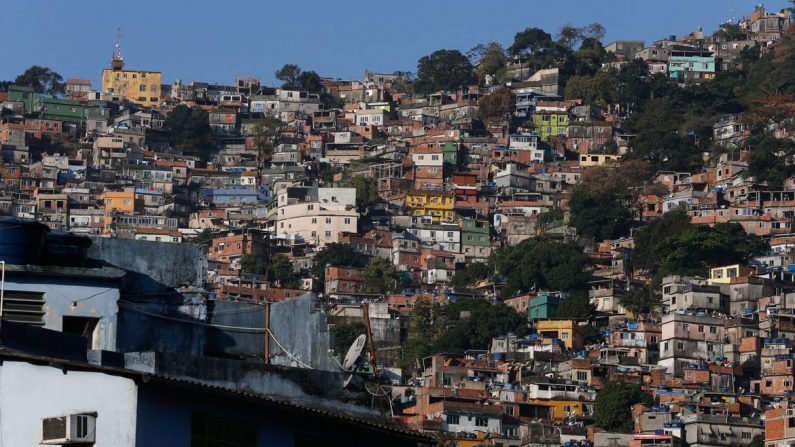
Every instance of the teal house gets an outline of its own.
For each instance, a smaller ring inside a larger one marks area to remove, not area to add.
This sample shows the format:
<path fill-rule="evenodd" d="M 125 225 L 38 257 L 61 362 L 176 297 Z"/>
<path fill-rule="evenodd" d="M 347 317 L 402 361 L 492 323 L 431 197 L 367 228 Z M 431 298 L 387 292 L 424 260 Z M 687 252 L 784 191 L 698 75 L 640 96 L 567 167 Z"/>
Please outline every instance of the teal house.
<path fill-rule="evenodd" d="M 532 320 L 537 320 L 552 319 L 556 317 L 558 308 L 563 299 L 561 296 L 560 292 L 539 292 L 536 297 L 530 300 L 528 306 L 528 317 Z"/>

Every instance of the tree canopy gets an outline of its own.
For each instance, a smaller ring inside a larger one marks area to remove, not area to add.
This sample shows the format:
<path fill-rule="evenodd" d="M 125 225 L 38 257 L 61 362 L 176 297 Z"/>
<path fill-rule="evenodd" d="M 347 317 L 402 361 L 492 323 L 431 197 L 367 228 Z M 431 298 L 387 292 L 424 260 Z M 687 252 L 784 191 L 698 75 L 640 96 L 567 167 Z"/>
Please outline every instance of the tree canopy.
<path fill-rule="evenodd" d="M 629 433 L 633 432 L 634 424 L 631 412 L 632 406 L 639 403 L 650 405 L 654 403 L 651 395 L 643 391 L 639 385 L 626 383 L 619 381 L 608 381 L 596 396 L 594 411 L 594 421 L 596 425 L 610 432 Z"/>
<path fill-rule="evenodd" d="M 421 94 L 428 94 L 438 91 L 453 91 L 471 84 L 476 81 L 473 67 L 468 58 L 459 51 L 442 49 L 434 52 L 430 55 L 420 58 L 417 67 L 417 78 L 414 84 L 414 91 Z"/>
<path fill-rule="evenodd" d="M 37 93 L 44 93 L 52 95 L 59 95 L 65 93 L 65 84 L 61 75 L 47 67 L 33 65 L 17 77 L 14 82 L 15 85 L 30 87 Z"/>
<path fill-rule="evenodd" d="M 197 156 L 206 162 L 216 150 L 215 140 L 209 123 L 209 114 L 199 107 L 193 108 L 180 104 L 167 115 L 163 127 L 167 135 L 171 147 L 183 154 Z"/>
<path fill-rule="evenodd" d="M 590 317 L 594 309 L 589 300 L 587 292 L 583 291 L 577 291 L 561 301 L 555 316 L 557 318 L 561 318 L 584 319 Z"/>
<path fill-rule="evenodd" d="M 724 265 L 743 262 L 768 250 L 768 244 L 758 236 L 746 233 L 741 225 L 734 223 L 720 223 L 713 227 L 692 224 L 684 209 L 665 213 L 663 218 L 650 223 L 636 233 L 636 244 L 632 260 L 633 266 L 648 269 L 658 280 L 667 275 L 690 275 L 707 276 L 709 268 Z"/>
<path fill-rule="evenodd" d="M 492 304 L 481 298 L 464 298 L 449 306 L 445 309 L 448 320 L 454 325 L 445 331 L 433 345 L 433 352 L 461 352 L 471 349 L 488 349 L 492 338 L 509 333 L 522 337 L 528 333 L 527 321 L 526 317 L 519 314 L 512 308 L 501 302 Z M 469 316 L 461 318 L 462 312 L 468 312 Z"/>
<path fill-rule="evenodd" d="M 320 77 L 315 71 L 303 71 L 301 67 L 295 64 L 286 64 L 275 72 L 274 76 L 283 83 L 281 88 L 293 90 L 305 90 L 311 93 L 322 93 L 323 87 Z"/>
<path fill-rule="evenodd" d="M 323 283 L 325 279 L 325 270 L 326 266 L 364 268 L 368 261 L 366 256 L 355 251 L 352 246 L 347 244 L 335 243 L 329 243 L 321 251 L 316 254 L 313 260 L 313 265 L 310 272 Z"/>
<path fill-rule="evenodd" d="M 539 239 L 527 239 L 516 245 L 499 249 L 495 257 L 498 272 L 506 277 L 507 286 L 503 290 L 503 296 L 510 296 L 533 289 L 540 290 L 559 290 L 563 291 L 586 290 L 588 281 L 592 278 L 589 269 L 592 261 L 574 246 L 569 244 Z"/>

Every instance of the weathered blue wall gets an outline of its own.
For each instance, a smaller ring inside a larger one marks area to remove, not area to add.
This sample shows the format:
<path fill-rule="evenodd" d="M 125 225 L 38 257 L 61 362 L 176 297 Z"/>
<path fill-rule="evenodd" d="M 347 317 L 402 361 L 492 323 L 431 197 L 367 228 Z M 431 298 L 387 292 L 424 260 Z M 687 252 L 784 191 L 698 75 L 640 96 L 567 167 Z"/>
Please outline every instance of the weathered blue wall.
<path fill-rule="evenodd" d="M 94 237 L 87 254 L 93 263 L 121 268 L 127 271 L 122 282 L 121 300 L 119 306 L 117 348 L 122 352 L 157 350 L 204 355 L 206 338 L 206 295 L 203 291 L 207 272 L 207 259 L 205 251 L 200 245 L 186 243 L 178 244 Z"/>
<path fill-rule="evenodd" d="M 271 304 L 270 327 L 273 334 L 278 343 L 272 338 L 270 343 L 271 363 L 288 366 L 302 366 L 295 358 L 315 369 L 330 371 L 340 371 L 339 367 L 329 354 L 330 342 L 330 334 L 327 329 L 326 315 L 314 309 L 316 297 L 312 293 L 301 297 Z M 227 326 L 226 328 L 212 327 L 208 329 L 207 353 L 221 355 L 263 357 L 265 349 L 265 306 L 243 302 L 225 301 L 215 301 L 208 304 L 208 319 L 213 325 Z M 280 348 L 278 342 L 293 355 L 287 354 Z M 254 328 L 248 330 L 241 328 Z"/>
<path fill-rule="evenodd" d="M 97 338 L 94 345 L 89 348 L 115 351 L 117 347 L 117 320 L 119 292 L 119 279 L 122 273 L 114 269 L 97 269 L 67 268 L 63 269 L 52 267 L 45 268 L 53 271 L 60 270 L 75 272 L 73 276 L 52 275 L 37 271 L 33 272 L 13 271 L 13 269 L 25 269 L 30 268 L 25 266 L 8 266 L 6 270 L 5 290 L 37 292 L 44 293 L 44 328 L 58 331 L 62 331 L 64 316 L 99 318 Z M 90 270 L 95 270 L 96 277 L 89 276 Z M 82 272 L 82 276 L 77 273 Z"/>
<path fill-rule="evenodd" d="M 160 292 L 185 285 L 195 289 L 204 287 L 208 265 L 205 250 L 200 245 L 187 243 L 180 244 L 92 237 L 92 244 L 88 250 L 88 255 L 90 259 L 121 268 L 128 271 L 123 284 L 125 290 L 136 294 Z"/>

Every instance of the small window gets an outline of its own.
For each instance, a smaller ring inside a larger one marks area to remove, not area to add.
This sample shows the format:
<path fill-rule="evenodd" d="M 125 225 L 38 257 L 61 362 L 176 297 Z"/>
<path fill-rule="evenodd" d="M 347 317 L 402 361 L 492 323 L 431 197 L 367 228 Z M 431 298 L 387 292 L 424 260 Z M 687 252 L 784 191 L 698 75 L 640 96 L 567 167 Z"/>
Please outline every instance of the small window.
<path fill-rule="evenodd" d="M 487 427 L 488 425 L 488 419 L 483 417 L 476 417 L 475 420 L 475 425 L 479 427 Z"/>
<path fill-rule="evenodd" d="M 457 415 L 448 415 L 447 414 L 446 419 L 447 424 L 454 425 L 458 425 L 460 421 L 459 416 Z"/>

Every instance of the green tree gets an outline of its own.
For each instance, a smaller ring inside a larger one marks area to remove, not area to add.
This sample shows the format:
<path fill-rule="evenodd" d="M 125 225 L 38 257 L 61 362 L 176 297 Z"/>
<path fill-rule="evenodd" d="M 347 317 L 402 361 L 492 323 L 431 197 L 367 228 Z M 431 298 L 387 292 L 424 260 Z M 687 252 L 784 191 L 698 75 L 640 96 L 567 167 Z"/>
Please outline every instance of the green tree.
<path fill-rule="evenodd" d="M 594 421 L 596 425 L 610 432 L 629 433 L 633 431 L 633 420 L 631 412 L 632 406 L 639 403 L 653 405 L 653 396 L 643 391 L 639 385 L 626 383 L 619 381 L 608 381 L 597 395 L 594 410 Z"/>
<path fill-rule="evenodd" d="M 533 71 L 544 68 L 555 67 L 560 68 L 563 74 L 568 74 L 571 70 L 571 66 L 574 60 L 571 51 L 564 46 L 554 41 L 550 34 L 539 28 L 531 27 L 519 32 L 515 34 L 513 43 L 507 50 L 512 56 L 519 57 L 525 60 Z"/>
<path fill-rule="evenodd" d="M 16 77 L 14 84 L 16 85 L 30 87 L 37 93 L 44 93 L 52 95 L 59 95 L 65 93 L 65 85 L 62 76 L 49 68 L 36 65 L 35 64 Z"/>
<path fill-rule="evenodd" d="M 766 183 L 770 190 L 781 190 L 785 181 L 795 175 L 795 165 L 791 161 L 795 153 L 795 142 L 790 139 L 779 139 L 769 133 L 755 135 L 747 139 L 746 143 L 751 149 L 748 158 L 749 173 L 757 178 L 757 181 Z"/>
<path fill-rule="evenodd" d="M 633 289 L 624 294 L 619 296 L 619 303 L 627 310 L 637 317 L 640 316 L 650 317 L 654 312 L 661 308 L 662 303 L 658 296 L 656 296 L 653 290 L 649 288 Z"/>
<path fill-rule="evenodd" d="M 333 348 L 336 354 L 343 356 L 345 355 L 352 344 L 360 335 L 366 335 L 366 327 L 364 323 L 359 321 L 350 323 L 336 325 L 330 330 L 333 338 Z"/>
<path fill-rule="evenodd" d="M 584 319 L 589 317 L 593 313 L 594 309 L 589 300 L 588 294 L 583 291 L 577 291 L 562 301 L 557 310 L 556 318 L 561 318 Z"/>
<path fill-rule="evenodd" d="M 267 271 L 268 266 L 263 261 L 260 257 L 250 254 L 246 254 L 241 257 L 240 262 L 240 267 L 243 273 L 260 275 L 264 275 Z"/>
<path fill-rule="evenodd" d="M 364 285 L 363 289 L 365 293 L 383 294 L 396 289 L 398 282 L 398 273 L 394 265 L 389 260 L 378 257 L 373 257 L 364 269 Z"/>
<path fill-rule="evenodd" d="M 213 231 L 209 228 L 206 228 L 194 236 L 191 240 L 192 243 L 201 244 L 211 242 L 214 237 Z"/>
<path fill-rule="evenodd" d="M 263 160 L 269 157 L 273 150 L 275 144 L 281 134 L 284 124 L 279 118 L 272 116 L 266 116 L 256 122 L 253 129 L 252 136 L 257 149 L 258 167 L 260 167 Z"/>
<path fill-rule="evenodd" d="M 414 90 L 413 85 L 414 81 L 415 81 L 413 73 L 404 71 L 398 71 L 394 73 L 397 77 L 391 84 L 391 92 L 395 93 L 412 94 Z"/>
<path fill-rule="evenodd" d="M 401 346 L 401 356 L 399 364 L 402 368 L 407 368 L 411 367 L 432 353 L 432 346 L 435 339 L 443 332 L 445 325 L 445 317 L 438 306 L 426 301 L 420 301 L 415 304 L 410 315 L 409 322 L 409 327 L 407 335 Z"/>
<path fill-rule="evenodd" d="M 379 194 L 377 179 L 373 177 L 361 175 L 354 175 L 348 182 L 348 186 L 356 189 L 356 207 L 360 212 L 364 212 L 373 207 L 382 203 L 382 200 Z"/>
<path fill-rule="evenodd" d="M 619 100 L 618 85 L 618 80 L 615 72 L 602 70 L 597 72 L 593 75 L 579 75 L 571 77 L 566 84 L 565 91 L 565 95 L 567 99 L 582 99 L 583 103 L 596 105 L 600 107 L 605 107 L 612 104 L 616 104 Z"/>
<path fill-rule="evenodd" d="M 467 56 L 475 67 L 475 71 L 481 84 L 485 84 L 487 78 L 491 78 L 493 82 L 499 82 L 504 80 L 507 64 L 509 60 L 505 50 L 498 42 L 490 42 L 489 43 L 477 45 L 467 52 Z"/>
<path fill-rule="evenodd" d="M 414 91 L 421 94 L 428 94 L 438 91 L 454 91 L 475 82 L 475 77 L 472 65 L 467 57 L 457 50 L 449 50 L 441 49 L 419 59 L 417 69 L 417 79 L 414 83 Z"/>
<path fill-rule="evenodd" d="M 628 234 L 632 224 L 632 212 L 625 204 L 622 197 L 616 193 L 596 194 L 590 192 L 581 187 L 575 187 L 569 202 L 570 214 L 569 224 L 577 229 L 579 234 L 583 236 L 592 237 L 597 241 L 608 239 L 614 239 Z"/>
<path fill-rule="evenodd" d="M 269 280 L 278 281 L 283 286 L 289 282 L 294 277 L 294 271 L 290 258 L 283 254 L 279 253 L 272 256 L 269 263 L 267 265 L 266 273 Z"/>
<path fill-rule="evenodd" d="M 538 214 L 537 223 L 538 227 L 544 228 L 556 222 L 563 221 L 565 216 L 563 210 L 559 208 L 554 208 L 550 210 Z"/>
<path fill-rule="evenodd" d="M 492 304 L 481 298 L 464 298 L 449 306 L 447 313 L 448 319 L 453 321 L 453 326 L 445 331 L 435 342 L 433 348 L 433 352 L 461 352 L 471 349 L 488 349 L 492 338 L 510 333 L 521 337 L 528 333 L 527 321 L 526 317 L 519 314 L 512 308 L 501 302 Z M 470 313 L 468 317 L 461 318 L 462 311 Z"/>
<path fill-rule="evenodd" d="M 334 243 L 329 243 L 322 250 L 315 255 L 311 272 L 322 284 L 325 280 L 325 270 L 326 266 L 363 268 L 367 263 L 367 257 L 355 251 L 352 246 L 346 244 Z"/>
<path fill-rule="evenodd" d="M 534 289 L 539 290 L 558 290 L 565 291 L 586 290 L 588 281 L 592 278 L 589 269 L 592 260 L 572 245 L 548 240 L 528 239 L 516 245 L 502 248 L 495 255 L 497 270 L 500 274 L 505 276 L 507 284 L 503 292 L 503 296 L 511 296 Z"/>
<path fill-rule="evenodd" d="M 168 137 L 169 143 L 174 149 L 183 154 L 197 156 L 205 161 L 209 160 L 216 149 L 215 140 L 209 122 L 209 114 L 201 108 L 191 108 L 181 104 L 176 107 L 166 116 L 163 127 Z"/>
<path fill-rule="evenodd" d="M 302 70 L 297 64 L 286 64 L 274 73 L 275 79 L 282 81 L 282 88 L 286 89 L 295 90 L 301 88 L 301 78 Z"/>
<path fill-rule="evenodd" d="M 303 71 L 301 67 L 295 64 L 286 64 L 276 71 L 274 75 L 278 80 L 282 81 L 282 88 L 293 90 L 305 90 L 311 93 L 321 93 L 324 89 L 319 75 L 314 71 Z"/>
<path fill-rule="evenodd" d="M 633 267 L 649 270 L 654 275 L 659 267 L 663 262 L 671 241 L 691 227 L 690 218 L 685 210 L 680 208 L 664 214 L 662 218 L 652 221 L 635 233 L 634 241 L 635 245 L 631 259 Z"/>
<path fill-rule="evenodd" d="M 491 274 L 492 270 L 490 266 L 486 263 L 473 263 L 468 265 L 464 268 L 456 271 L 451 281 L 453 288 L 457 290 L 462 290 L 478 281 L 485 279 Z"/>
<path fill-rule="evenodd" d="M 662 276 L 677 274 L 707 276 L 709 268 L 722 265 L 746 262 L 752 257 L 766 252 L 769 248 L 768 244 L 758 236 L 746 233 L 742 226 L 736 223 L 721 223 L 713 227 L 698 225 L 693 225 L 682 233 L 669 240 L 668 246 L 664 253 L 663 262 L 658 274 Z"/>

